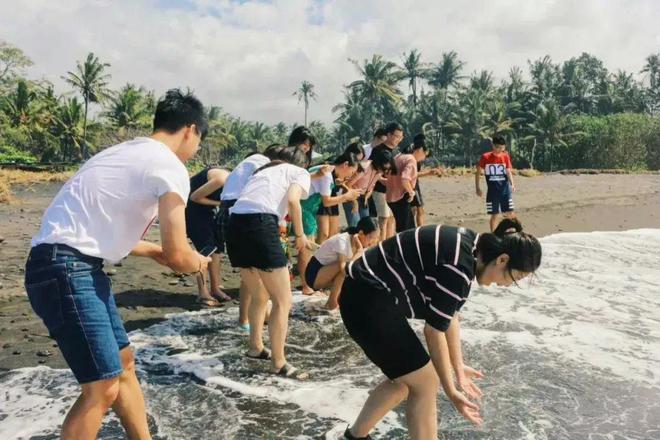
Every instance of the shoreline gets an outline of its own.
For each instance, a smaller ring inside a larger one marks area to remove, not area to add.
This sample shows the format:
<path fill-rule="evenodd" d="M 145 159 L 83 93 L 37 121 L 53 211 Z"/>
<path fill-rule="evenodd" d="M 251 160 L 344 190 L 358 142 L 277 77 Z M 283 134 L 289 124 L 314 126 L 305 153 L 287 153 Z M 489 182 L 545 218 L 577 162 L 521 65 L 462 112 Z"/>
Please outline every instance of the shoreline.
<path fill-rule="evenodd" d="M 577 175 L 547 174 L 528 178 L 518 175 L 515 182 L 519 189 L 514 195 L 518 215 L 527 231 L 540 237 L 565 232 L 617 231 L 646 228 L 660 229 L 660 174 L 583 174 Z M 22 288 L 23 264 L 29 248 L 29 240 L 39 227 L 41 215 L 62 183 L 39 183 L 17 187 L 14 196 L 16 203 L 0 205 L 0 235 L 5 238 L 0 247 L 0 373 L 17 368 L 43 365 L 55 368 L 67 368 L 58 349 L 32 310 Z M 179 276 L 149 260 L 129 256 L 120 267 L 106 266 L 112 273 L 115 299 L 128 331 L 147 327 L 164 320 L 166 314 L 201 309 L 195 302 L 196 284 L 193 276 Z M 455 224 L 482 232 L 488 229 L 488 217 L 485 213 L 484 200 L 474 196 L 474 177 L 449 176 L 440 178 L 430 177 L 421 180 L 427 223 Z M 222 277 L 226 292 L 233 296 L 238 294 L 238 275 L 223 261 Z M 158 241 L 158 229 L 152 229 L 146 238 Z"/>

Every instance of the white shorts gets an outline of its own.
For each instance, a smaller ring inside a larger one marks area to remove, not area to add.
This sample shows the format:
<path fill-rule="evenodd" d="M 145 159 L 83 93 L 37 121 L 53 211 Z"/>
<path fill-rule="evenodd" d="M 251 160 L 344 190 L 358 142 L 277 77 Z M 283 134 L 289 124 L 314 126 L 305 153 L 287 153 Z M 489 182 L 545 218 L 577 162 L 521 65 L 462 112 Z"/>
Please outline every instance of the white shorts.
<path fill-rule="evenodd" d="M 386 218 L 392 216 L 392 212 L 386 201 L 386 194 L 378 192 L 373 192 L 372 195 L 376 208 L 378 218 Z"/>

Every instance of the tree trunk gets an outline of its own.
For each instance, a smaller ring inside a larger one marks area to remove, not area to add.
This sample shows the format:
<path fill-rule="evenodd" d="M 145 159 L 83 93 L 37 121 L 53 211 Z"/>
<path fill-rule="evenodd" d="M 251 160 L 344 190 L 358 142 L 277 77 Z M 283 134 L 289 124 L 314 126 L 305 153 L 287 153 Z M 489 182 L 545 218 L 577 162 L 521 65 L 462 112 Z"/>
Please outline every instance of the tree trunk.
<path fill-rule="evenodd" d="M 531 154 L 530 164 L 530 168 L 533 169 L 534 169 L 534 159 L 537 142 L 536 138 L 534 138 L 534 141 Z"/>
<path fill-rule="evenodd" d="M 86 135 L 87 122 L 88 108 L 88 98 L 85 98 L 84 118 L 83 125 L 83 139 L 81 152 L 82 158 L 82 160 L 86 160 L 88 154 L 87 150 Z"/>

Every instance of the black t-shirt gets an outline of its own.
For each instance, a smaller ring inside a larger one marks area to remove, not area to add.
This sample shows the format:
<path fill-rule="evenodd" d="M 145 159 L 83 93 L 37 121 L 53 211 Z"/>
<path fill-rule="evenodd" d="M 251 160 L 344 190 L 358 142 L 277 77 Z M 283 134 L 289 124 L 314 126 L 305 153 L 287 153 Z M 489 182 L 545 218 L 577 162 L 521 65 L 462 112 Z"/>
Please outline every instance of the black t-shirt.
<path fill-rule="evenodd" d="M 449 226 L 430 225 L 404 231 L 368 250 L 359 258 L 347 266 L 348 276 L 383 292 L 384 296 L 388 294 L 407 318 L 423 319 L 431 326 L 441 331 L 446 331 L 454 314 L 462 307 L 468 296 L 475 273 L 475 260 L 473 252 L 479 235 L 468 229 Z"/>
<path fill-rule="evenodd" d="M 397 154 L 396 149 L 394 149 L 390 148 L 384 144 L 381 144 L 376 147 L 374 147 L 371 154 L 373 154 L 373 151 L 380 149 L 381 150 L 386 150 L 391 152 L 393 156 L 393 157 Z M 373 192 L 385 193 L 386 192 L 386 188 L 384 184 L 379 181 L 375 184 Z"/>

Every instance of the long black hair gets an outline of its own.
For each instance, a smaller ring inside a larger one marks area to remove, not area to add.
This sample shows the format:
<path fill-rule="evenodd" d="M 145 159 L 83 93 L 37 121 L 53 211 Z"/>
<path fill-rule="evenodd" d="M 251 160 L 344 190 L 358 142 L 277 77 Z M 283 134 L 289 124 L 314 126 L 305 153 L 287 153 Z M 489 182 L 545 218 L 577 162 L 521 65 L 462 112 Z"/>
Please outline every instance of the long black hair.
<path fill-rule="evenodd" d="M 354 166 L 359 165 L 359 161 L 356 154 L 347 150 L 335 158 L 332 162 L 333 165 L 338 165 L 346 163 L 350 166 Z"/>
<path fill-rule="evenodd" d="M 511 277 L 515 280 L 511 271 L 515 270 L 526 273 L 533 273 L 537 270 L 541 263 L 542 255 L 542 248 L 538 239 L 532 235 L 524 232 L 521 223 L 516 219 L 504 218 L 493 232 L 480 235 L 475 250 L 475 255 L 480 258 L 483 264 L 487 265 L 501 255 L 505 254 L 509 256 L 509 260 L 507 264 L 507 268 Z"/>
<path fill-rule="evenodd" d="M 389 170 L 393 170 L 394 164 L 394 160 L 392 152 L 388 149 L 384 148 L 375 148 L 372 152 L 370 159 L 372 168 L 378 171 L 383 173 L 388 170 L 386 170 L 387 165 L 389 165 Z"/>
<path fill-rule="evenodd" d="M 253 175 L 267 168 L 287 163 L 303 168 L 307 168 L 309 164 L 307 155 L 297 147 L 293 146 L 279 146 L 275 147 L 269 147 L 269 157 L 271 158 L 271 162 L 262 166 L 253 173 Z"/>
<path fill-rule="evenodd" d="M 360 219 L 356 226 L 346 228 L 346 230 L 351 236 L 360 232 L 363 232 L 363 234 L 367 235 L 378 230 L 379 226 L 377 221 L 374 217 L 366 216 Z"/>
<path fill-rule="evenodd" d="M 349 152 L 354 154 L 357 156 L 363 155 L 361 156 L 365 159 L 367 158 L 366 157 L 364 149 L 362 144 L 358 142 L 353 142 L 347 146 L 344 152 Z"/>
<path fill-rule="evenodd" d="M 306 154 L 308 157 L 309 164 L 312 160 L 312 152 L 316 143 L 316 138 L 308 128 L 304 126 L 299 126 L 294 128 L 290 135 L 288 142 L 289 146 L 299 147 L 306 142 L 310 143 L 309 144 L 309 150 Z"/>

